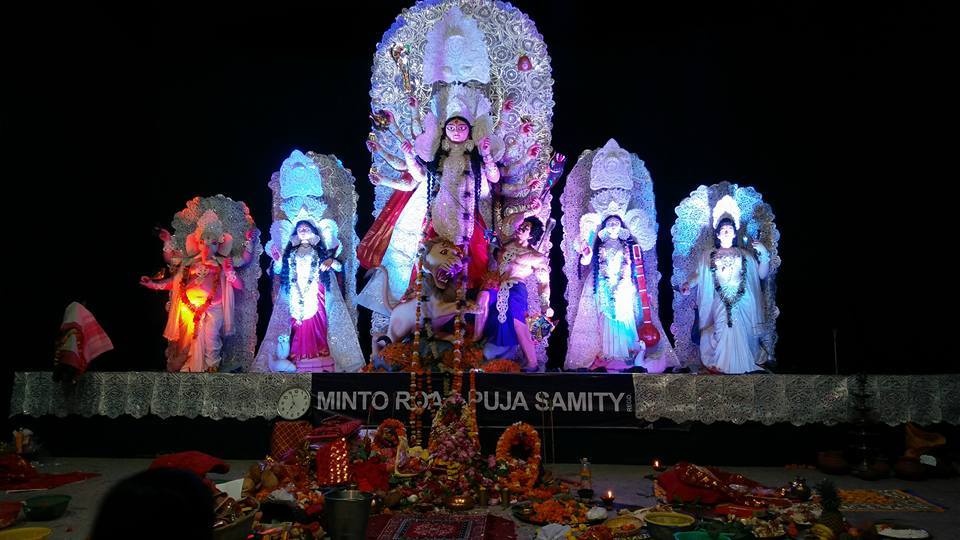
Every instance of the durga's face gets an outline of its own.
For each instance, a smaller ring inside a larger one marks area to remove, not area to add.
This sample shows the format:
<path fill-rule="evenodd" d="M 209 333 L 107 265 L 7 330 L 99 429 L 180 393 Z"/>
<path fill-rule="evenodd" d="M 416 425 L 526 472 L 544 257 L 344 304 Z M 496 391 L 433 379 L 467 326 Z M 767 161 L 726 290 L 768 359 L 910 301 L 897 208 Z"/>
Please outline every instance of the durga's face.
<path fill-rule="evenodd" d="M 469 138 L 470 127 L 468 123 L 458 118 L 455 118 L 446 123 L 445 128 L 445 132 L 448 139 L 455 143 L 463 143 Z"/>

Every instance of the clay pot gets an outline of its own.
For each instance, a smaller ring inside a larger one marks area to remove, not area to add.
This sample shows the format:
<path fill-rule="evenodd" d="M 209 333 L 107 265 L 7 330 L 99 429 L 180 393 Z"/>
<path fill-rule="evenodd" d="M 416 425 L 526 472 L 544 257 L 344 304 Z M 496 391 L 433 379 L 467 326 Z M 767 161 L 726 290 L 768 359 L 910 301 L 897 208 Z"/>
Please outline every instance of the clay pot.
<path fill-rule="evenodd" d="M 894 467 L 894 472 L 898 478 L 910 480 L 922 480 L 926 478 L 926 471 L 924 465 L 920 463 L 918 459 L 903 457 L 898 460 Z"/>
<path fill-rule="evenodd" d="M 884 478 L 889 476 L 891 468 L 886 458 L 878 458 L 870 465 L 869 470 L 879 478 Z"/>
<path fill-rule="evenodd" d="M 392 508 L 396 506 L 400 503 L 402 499 L 402 495 L 397 491 L 390 491 L 385 495 L 383 502 L 384 506 L 388 508 Z"/>
<path fill-rule="evenodd" d="M 836 475 L 846 474 L 849 470 L 849 464 L 843 456 L 842 451 L 833 450 L 831 451 L 818 452 L 818 456 L 817 463 L 818 469 L 827 474 Z"/>

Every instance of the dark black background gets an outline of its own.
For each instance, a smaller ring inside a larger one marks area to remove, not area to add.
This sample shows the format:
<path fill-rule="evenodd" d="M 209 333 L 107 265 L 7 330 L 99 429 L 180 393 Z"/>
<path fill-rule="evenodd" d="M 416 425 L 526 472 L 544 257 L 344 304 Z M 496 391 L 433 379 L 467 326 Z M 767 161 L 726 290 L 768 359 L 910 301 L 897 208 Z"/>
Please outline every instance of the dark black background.
<path fill-rule="evenodd" d="M 654 179 L 660 228 L 661 320 L 671 321 L 669 280 L 673 208 L 696 186 L 726 180 L 756 187 L 774 209 L 781 235 L 779 354 L 781 369 L 801 373 L 834 372 L 834 333 L 840 372 L 956 372 L 948 353 L 949 325 L 937 311 L 948 308 L 952 275 L 947 257 L 955 232 L 947 189 L 951 182 L 948 110 L 952 100 L 947 15 L 924 3 L 710 3 L 516 2 L 542 32 L 552 58 L 555 98 L 553 147 L 574 158 L 612 138 L 644 160 Z M 359 235 L 371 224 L 372 188 L 366 180 L 370 66 L 375 45 L 407 2 L 314 2 L 307 4 L 266 3 L 200 8 L 153 7 L 134 13 L 94 6 L 39 6 L 34 14 L 5 17 L 8 97 L 3 100 L 6 206 L 6 314 L 6 369 L 50 369 L 54 337 L 66 303 L 83 299 L 113 339 L 117 349 L 96 362 L 95 369 L 163 369 L 164 295 L 138 287 L 138 277 L 161 267 L 160 245 L 151 228 L 164 224 L 194 195 L 224 194 L 248 203 L 262 232 L 270 227 L 269 177 L 294 148 L 336 155 L 356 174 L 360 196 Z M 562 254 L 554 249 L 554 306 L 564 315 Z M 562 323 L 550 347 L 551 360 L 562 362 L 567 327 Z M 260 335 L 270 312 L 267 280 L 262 281 Z M 361 318 L 361 344 L 367 348 L 368 317 Z"/>

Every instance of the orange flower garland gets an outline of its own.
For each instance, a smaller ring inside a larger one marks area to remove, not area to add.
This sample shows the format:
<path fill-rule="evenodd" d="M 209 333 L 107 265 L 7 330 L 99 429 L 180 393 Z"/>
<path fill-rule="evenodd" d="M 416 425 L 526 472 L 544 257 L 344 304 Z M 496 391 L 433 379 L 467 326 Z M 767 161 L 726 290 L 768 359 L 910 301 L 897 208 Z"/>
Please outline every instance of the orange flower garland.
<path fill-rule="evenodd" d="M 494 373 L 520 373 L 521 371 L 520 365 L 514 361 L 506 359 L 496 359 L 482 365 L 483 372 Z"/>
<path fill-rule="evenodd" d="M 401 371 L 409 372 L 414 364 L 414 356 L 415 348 L 413 344 L 405 343 L 391 343 L 382 349 L 381 353 L 386 364 L 392 368 L 399 367 Z"/>
<path fill-rule="evenodd" d="M 499 439 L 496 448 L 496 459 L 505 463 L 509 472 L 507 477 L 500 481 L 501 485 L 516 493 L 521 493 L 533 487 L 539 475 L 539 469 L 541 461 L 541 441 L 538 433 L 529 423 L 517 422 L 506 429 Z M 521 457 L 514 454 L 514 449 L 518 447 L 529 450 L 528 455 Z"/>
<path fill-rule="evenodd" d="M 457 350 L 448 349 L 441 354 L 439 360 L 429 356 L 425 358 L 415 354 L 418 346 L 413 343 L 392 343 L 385 346 L 381 352 L 385 364 L 389 367 L 388 371 L 427 373 L 434 371 L 448 371 L 454 373 L 479 367 L 483 359 L 483 351 L 481 346 L 471 343 L 460 351 L 461 358 L 459 371 L 457 368 L 456 357 Z"/>
<path fill-rule="evenodd" d="M 850 505 L 859 504 L 873 504 L 886 505 L 891 503 L 892 499 L 875 491 L 871 490 L 854 489 L 848 490 L 838 489 L 837 492 L 842 503 Z"/>
<path fill-rule="evenodd" d="M 555 499 L 551 499 L 546 501 L 532 504 L 534 512 L 532 516 L 533 521 L 545 523 L 574 524 L 586 522 L 586 507 L 575 500 L 571 499 L 561 500 Z"/>
<path fill-rule="evenodd" d="M 551 499 L 560 491 L 559 488 L 531 488 L 524 494 L 527 499 L 541 501 Z"/>
<path fill-rule="evenodd" d="M 440 360 L 442 364 L 456 375 L 462 371 L 480 367 L 480 364 L 483 360 L 483 351 L 481 346 L 470 345 L 461 351 L 450 349 L 443 353 Z M 457 361 L 457 355 L 460 354 L 460 363 L 458 368 Z"/>

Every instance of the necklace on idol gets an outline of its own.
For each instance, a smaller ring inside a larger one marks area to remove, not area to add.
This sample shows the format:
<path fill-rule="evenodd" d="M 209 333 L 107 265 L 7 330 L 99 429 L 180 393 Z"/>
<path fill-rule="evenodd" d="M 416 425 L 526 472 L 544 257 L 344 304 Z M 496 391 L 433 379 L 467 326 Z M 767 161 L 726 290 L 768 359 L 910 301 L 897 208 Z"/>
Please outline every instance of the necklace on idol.
<path fill-rule="evenodd" d="M 302 322 L 304 303 L 304 292 L 300 285 L 297 272 L 297 266 L 296 255 L 292 254 L 289 264 L 291 269 L 290 274 L 291 285 L 295 288 L 297 295 L 298 307 L 297 312 L 295 317 L 298 321 Z M 309 291 L 318 273 L 319 263 L 319 259 L 315 250 L 311 250 L 310 256 L 311 260 L 311 268 L 310 273 L 307 279 L 306 290 Z"/>

